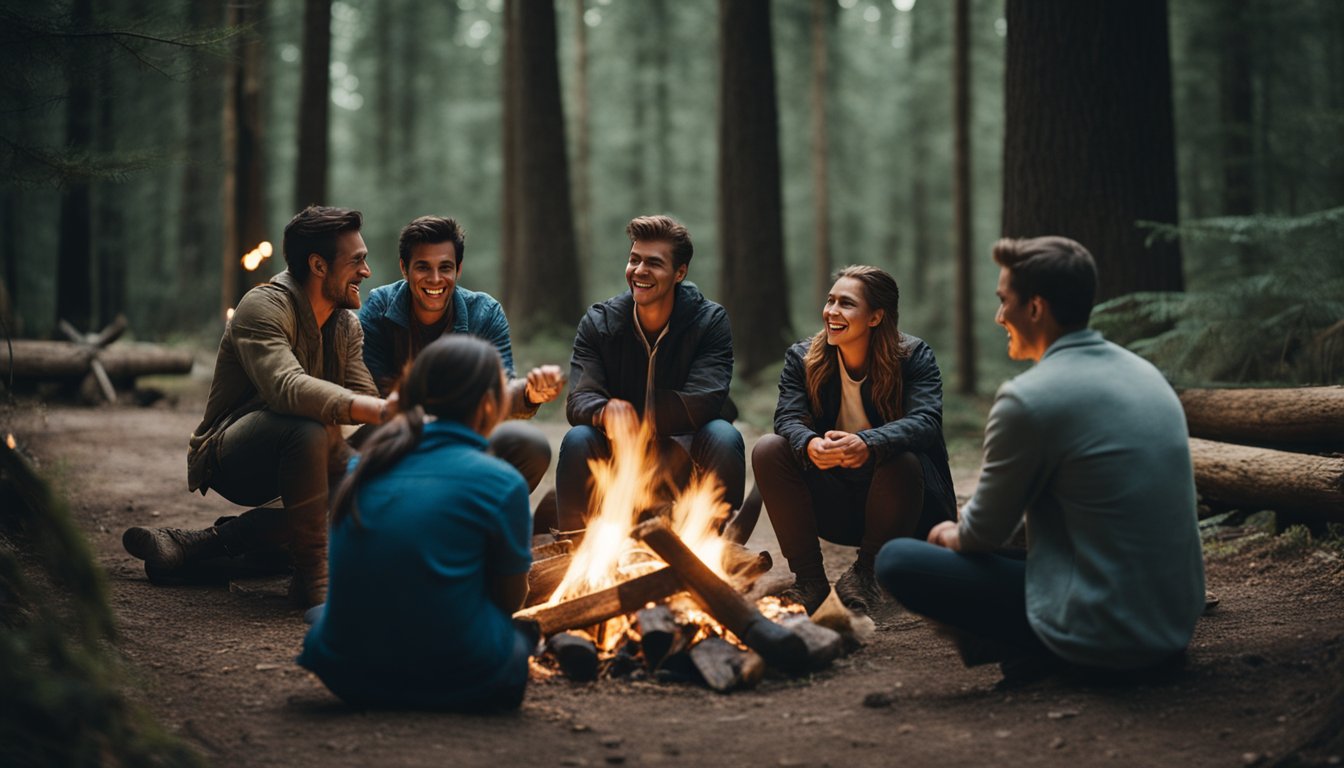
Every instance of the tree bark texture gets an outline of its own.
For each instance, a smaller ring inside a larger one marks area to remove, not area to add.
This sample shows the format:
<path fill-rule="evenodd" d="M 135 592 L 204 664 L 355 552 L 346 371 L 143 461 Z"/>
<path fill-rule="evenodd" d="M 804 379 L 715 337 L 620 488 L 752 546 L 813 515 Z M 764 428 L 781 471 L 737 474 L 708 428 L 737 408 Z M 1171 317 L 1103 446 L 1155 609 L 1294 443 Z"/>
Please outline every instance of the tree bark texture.
<path fill-rule="evenodd" d="M 1192 438 L 1190 444 L 1197 490 L 1204 499 L 1243 508 L 1290 512 L 1329 521 L 1344 521 L 1344 458 L 1295 453 Z"/>
<path fill-rule="evenodd" d="M 831 286 L 832 258 L 830 244 L 829 166 L 828 102 L 829 60 L 830 10 L 835 6 L 828 0 L 812 0 L 810 11 L 811 72 L 809 96 L 811 103 L 811 161 L 814 217 L 813 270 L 814 293 L 818 306 L 823 304 Z"/>
<path fill-rule="evenodd" d="M 1287 389 L 1187 389 L 1179 393 L 1191 436 L 1204 439 L 1243 443 L 1322 447 L 1329 449 L 1344 449 L 1344 386 Z"/>
<path fill-rule="evenodd" d="M 1179 246 L 1176 242 L 1145 243 L 1146 233 L 1137 227 L 1137 221 L 1177 222 L 1176 168 L 1166 0 L 1079 2 L 1072 0 L 1008 0 L 1006 8 L 1008 39 L 1005 72 L 1005 125 L 1003 178 L 1003 235 L 1013 238 L 1063 234 L 1087 246 L 1097 260 L 1100 280 L 1099 300 L 1141 290 L 1183 290 L 1183 278 Z"/>
<path fill-rule="evenodd" d="M 737 371 L 750 375 L 767 368 L 777 368 L 788 344 L 795 340 L 790 327 L 787 303 L 788 290 L 783 251 L 782 216 L 776 94 L 771 36 L 769 0 L 720 0 L 719 188 L 720 300 L 732 317 Z"/>
<path fill-rule="evenodd" d="M 305 0 L 299 112 L 297 166 L 294 206 L 296 212 L 311 204 L 327 204 L 327 179 L 329 152 L 331 25 L 331 0 Z"/>
<path fill-rule="evenodd" d="M 61 194 L 57 254 L 56 305 L 55 320 L 66 319 L 82 330 L 87 330 L 93 323 L 93 294 L 92 275 L 93 243 L 92 232 L 93 218 L 91 186 L 87 180 L 75 178 L 66 183 Z M 66 148 L 74 152 L 87 152 L 93 150 L 94 83 L 77 49 L 71 48 L 67 69 L 68 85 L 66 107 Z M 83 31 L 92 26 L 92 0 L 74 0 L 69 8 L 71 29 Z"/>
<path fill-rule="evenodd" d="M 17 379 L 49 380 L 81 378 L 89 371 L 89 361 L 96 355 L 109 376 L 114 379 L 130 379 L 144 375 L 189 373 L 192 366 L 191 352 L 145 343 L 122 343 L 100 350 L 82 344 L 60 341 L 44 341 L 15 339 L 13 343 L 13 376 Z M 11 372 L 9 351 L 0 346 L 0 377 L 7 378 Z"/>
<path fill-rule="evenodd" d="M 956 262 L 954 328 L 957 352 L 957 392 L 966 395 L 974 395 L 977 385 L 975 358 L 974 287 L 971 251 L 972 233 L 971 202 L 970 77 L 969 0 L 956 0 L 954 14 L 953 118 L 954 122 L 954 177 L 953 181 L 954 211 L 953 239 Z"/>
<path fill-rule="evenodd" d="M 581 309 L 579 268 L 576 250 L 563 111 L 560 90 L 556 44 L 556 19 L 554 5 L 548 1 L 516 5 L 509 32 L 515 39 L 506 45 L 513 58 L 513 88 L 506 94 L 513 117 L 511 144 L 513 155 L 513 220 L 516 239 L 512 256 L 504 256 L 507 269 L 503 275 L 512 329 L 522 337 L 557 328 L 569 329 L 575 325 Z"/>

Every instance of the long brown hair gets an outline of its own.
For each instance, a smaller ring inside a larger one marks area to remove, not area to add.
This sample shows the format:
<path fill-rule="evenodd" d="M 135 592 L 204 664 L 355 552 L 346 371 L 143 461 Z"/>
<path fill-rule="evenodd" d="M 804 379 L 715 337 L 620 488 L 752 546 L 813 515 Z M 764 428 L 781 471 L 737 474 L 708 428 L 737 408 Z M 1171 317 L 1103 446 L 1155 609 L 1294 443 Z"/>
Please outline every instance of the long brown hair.
<path fill-rule="evenodd" d="M 500 398 L 502 393 L 502 361 L 494 346 L 472 336 L 454 334 L 438 339 L 426 347 L 416 358 L 399 389 L 401 412 L 371 435 L 355 468 L 343 480 L 333 500 L 331 522 L 333 527 L 348 515 L 358 524 L 359 520 L 356 499 L 358 492 L 365 483 L 388 470 L 418 446 L 421 441 L 426 414 L 442 419 L 466 422 L 473 417 L 484 397 Z"/>
<path fill-rule="evenodd" d="M 845 267 L 836 273 L 835 279 L 852 278 L 861 283 L 864 299 L 872 311 L 883 310 L 883 319 L 872 329 L 869 337 L 868 374 L 872 381 L 871 392 L 874 403 L 881 417 L 890 423 L 903 415 L 903 386 L 900 366 L 909 353 L 902 343 L 898 325 L 899 288 L 894 278 L 886 271 L 871 266 L 855 265 Z M 827 334 L 824 326 L 812 339 L 804 359 L 808 397 L 814 413 L 822 413 L 820 391 L 825 384 L 838 374 L 839 355 L 827 342 Z"/>

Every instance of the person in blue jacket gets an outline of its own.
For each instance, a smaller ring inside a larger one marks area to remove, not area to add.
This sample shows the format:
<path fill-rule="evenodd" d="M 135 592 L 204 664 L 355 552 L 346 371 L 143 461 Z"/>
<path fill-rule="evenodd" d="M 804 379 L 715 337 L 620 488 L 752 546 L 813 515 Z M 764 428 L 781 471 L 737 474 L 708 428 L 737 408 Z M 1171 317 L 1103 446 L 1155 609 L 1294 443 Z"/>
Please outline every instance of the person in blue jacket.
<path fill-rule="evenodd" d="M 1087 327 L 1098 282 L 1094 258 L 1080 243 L 1061 237 L 999 240 L 992 253 L 1000 268 L 996 321 L 1008 331 L 1008 356 L 1036 365 L 1000 387 L 986 425 L 982 471 L 973 497 L 961 511 L 959 521 L 940 524 L 922 541 L 904 540 L 887 543 L 877 558 L 878 579 L 905 607 L 949 627 L 967 664 L 1001 661 L 1006 680 L 1020 682 L 1052 670 L 1135 670 L 1179 663 L 1204 607 L 1204 572 L 1196 512 L 1196 494 L 1184 411 L 1171 386 L 1154 366 Z M 999 551 L 1025 519 L 1027 538 L 1026 560 Z"/>
<path fill-rule="evenodd" d="M 437 216 L 420 216 L 402 228 L 398 243 L 399 266 L 403 279 L 374 289 L 357 314 L 364 334 L 363 360 L 383 396 L 392 391 L 412 360 L 433 341 L 448 334 L 470 334 L 491 343 L 499 353 L 509 379 L 506 421 L 490 435 L 490 451 L 517 467 L 534 491 L 551 463 L 551 447 L 541 430 L 521 420 L 532 419 L 541 404 L 555 400 L 563 387 L 563 373 L 558 365 L 544 365 L 533 368 L 524 376 L 516 379 L 509 324 L 501 303 L 488 294 L 459 286 L 466 244 L 464 230 L 455 219 Z"/>
<path fill-rule="evenodd" d="M 784 554 L 796 582 L 780 595 L 814 612 L 830 592 L 818 538 L 858 547 L 856 560 L 834 585 L 838 596 L 849 608 L 868 613 L 882 600 L 873 569 L 879 548 L 894 537 L 924 536 L 935 523 L 951 519 L 956 505 L 942 430 L 941 375 L 932 351 L 924 341 L 898 331 L 899 286 L 889 273 L 872 266 L 849 266 L 839 272 L 822 311 L 823 329 L 787 350 L 774 420 L 775 434 L 761 437 L 752 453 L 756 482 Z"/>
<path fill-rule="evenodd" d="M 315 673 L 338 698 L 357 706 L 450 709 L 514 709 L 520 705 L 528 675 L 528 641 L 511 624 L 511 615 L 525 600 L 530 564 L 531 519 L 526 482 L 513 466 L 487 453 L 487 436 L 507 411 L 506 380 L 498 352 L 492 345 L 468 335 L 451 335 L 428 344 L 416 358 L 400 392 L 401 413 L 371 436 L 335 498 L 332 511 L 328 600 L 305 638 L 298 663 Z"/>

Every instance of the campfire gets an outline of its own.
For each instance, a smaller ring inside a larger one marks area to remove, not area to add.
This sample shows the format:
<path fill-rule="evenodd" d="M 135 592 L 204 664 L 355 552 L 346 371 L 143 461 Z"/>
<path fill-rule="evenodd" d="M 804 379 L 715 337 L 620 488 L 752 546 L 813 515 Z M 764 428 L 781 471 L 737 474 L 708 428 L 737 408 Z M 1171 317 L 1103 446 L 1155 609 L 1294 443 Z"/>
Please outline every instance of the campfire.
<path fill-rule="evenodd" d="M 515 622 L 546 641 L 546 652 L 533 671 L 541 677 L 562 673 L 581 682 L 605 676 L 648 675 L 663 678 L 700 680 L 720 692 L 756 684 L 769 667 L 792 675 L 826 666 L 844 651 L 846 639 L 855 640 L 851 617 L 835 600 L 831 611 L 819 611 L 827 627 L 808 619 L 800 606 L 784 606 L 770 596 L 753 603 L 744 596 L 772 565 L 768 552 L 753 553 L 719 535 L 731 509 L 723 500 L 722 483 L 712 474 L 698 475 L 668 503 L 658 492 L 668 486 L 661 474 L 652 430 L 645 424 L 611 436 L 612 458 L 592 461 L 594 488 L 590 521 L 585 531 L 570 536 L 563 533 L 534 549 L 527 607 L 515 614 Z"/>

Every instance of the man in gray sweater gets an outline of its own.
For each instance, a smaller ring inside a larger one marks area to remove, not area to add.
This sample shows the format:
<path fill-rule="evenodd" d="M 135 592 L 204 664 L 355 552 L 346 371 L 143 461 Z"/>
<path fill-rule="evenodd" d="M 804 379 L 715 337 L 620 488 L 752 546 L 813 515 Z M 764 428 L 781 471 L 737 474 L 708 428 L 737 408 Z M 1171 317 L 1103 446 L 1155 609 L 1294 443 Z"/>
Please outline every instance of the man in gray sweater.
<path fill-rule="evenodd" d="M 1204 578 L 1188 432 L 1180 401 L 1156 367 L 1086 327 L 1097 287 L 1094 258 L 1080 244 L 1060 236 L 998 241 L 992 254 L 1001 268 L 997 292 L 1001 304 L 995 320 L 1007 330 L 1009 357 L 1036 362 L 1035 367 L 1000 386 L 986 429 L 982 474 L 972 500 L 961 510 L 959 522 L 945 522 L 930 530 L 927 542 L 894 539 L 878 553 L 877 579 L 905 606 L 951 629 L 967 663 L 1001 661 L 1006 671 L 1061 667 L 1132 670 L 1159 666 L 1181 658 L 1204 606 Z M 1028 544 L 1025 559 L 1001 550 L 1025 515 Z"/>

